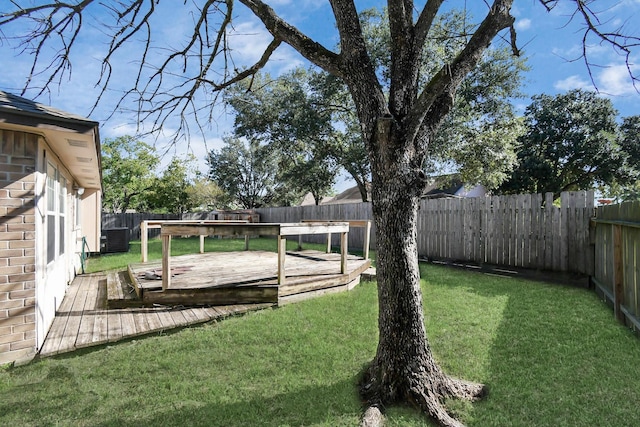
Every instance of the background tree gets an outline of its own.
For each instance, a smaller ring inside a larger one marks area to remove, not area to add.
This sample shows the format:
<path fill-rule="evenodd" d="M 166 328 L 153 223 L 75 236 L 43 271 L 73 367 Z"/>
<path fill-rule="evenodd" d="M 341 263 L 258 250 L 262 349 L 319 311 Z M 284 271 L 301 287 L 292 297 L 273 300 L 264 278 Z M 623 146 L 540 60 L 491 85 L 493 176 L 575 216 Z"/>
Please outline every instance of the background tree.
<path fill-rule="evenodd" d="M 640 179 L 640 115 L 631 116 L 623 118 L 620 128 L 620 149 L 625 156 L 625 160 L 624 164 L 628 167 L 631 180 L 636 180 Z"/>
<path fill-rule="evenodd" d="M 91 14 L 91 7 L 102 7 L 112 12 L 113 22 L 103 22 L 112 39 L 103 59 L 103 72 L 99 83 L 105 90 L 112 85 L 112 57 L 135 41 L 141 41 L 144 47 L 137 74 L 132 77 L 131 88 L 123 94 L 123 102 L 133 97 L 137 104 L 141 122 L 153 123 L 152 130 L 162 129 L 169 117 L 187 117 L 193 112 L 202 121 L 212 117 L 197 105 L 202 100 L 212 106 L 219 91 L 254 74 L 263 67 L 282 43 L 289 45 L 311 63 L 342 80 L 351 94 L 371 165 L 373 214 L 377 230 L 378 344 L 376 354 L 361 380 L 361 394 L 372 409 L 368 414 L 398 401 L 411 402 L 443 426 L 462 425 L 447 412 L 443 402 L 448 398 L 477 399 L 485 394 L 485 386 L 450 377 L 435 362 L 426 336 L 419 276 L 416 237 L 418 200 L 427 182 L 424 167 L 438 131 L 455 104 L 456 93 L 466 76 L 479 65 L 486 50 L 497 37 L 504 36 L 517 54 L 512 0 L 485 1 L 486 14 L 471 26 L 471 32 L 454 35 L 464 40 L 462 46 L 444 60 L 436 58 L 429 74 L 424 74 L 424 48 L 431 40 L 437 15 L 445 13 L 444 0 L 427 0 L 416 6 L 412 0 L 388 0 L 391 62 L 388 71 L 388 85 L 384 85 L 365 40 L 354 0 L 330 0 L 340 42 L 335 51 L 312 39 L 278 15 L 266 2 L 259 0 L 213 0 L 203 3 L 183 3 L 180 11 L 194 16 L 193 31 L 188 31 L 184 43 L 176 42 L 177 50 L 165 45 L 156 52 L 153 48 L 154 14 L 160 7 L 158 2 L 137 0 L 109 3 L 96 0 L 85 0 L 76 4 L 54 2 L 29 8 L 21 7 L 15 3 L 0 19 L 0 25 L 18 19 L 34 20 L 34 30 L 25 37 L 25 42 L 39 53 L 51 42 L 62 39 L 61 47 L 45 71 L 51 75 L 48 85 L 70 69 L 70 53 L 82 28 L 82 17 Z M 257 62 L 247 67 L 237 68 L 228 42 L 237 3 L 241 3 L 262 22 L 272 38 Z M 593 36 L 612 45 L 629 60 L 633 48 L 640 45 L 640 37 L 626 37 L 617 30 L 609 31 L 590 8 L 590 0 L 568 0 L 585 23 L 584 44 Z M 548 9 L 564 1 L 539 0 Z"/>
<path fill-rule="evenodd" d="M 506 49 L 493 48 L 486 51 L 480 63 L 464 80 L 460 86 L 452 112 L 448 115 L 430 148 L 429 160 L 427 164 L 429 172 L 440 175 L 445 171 L 456 171 L 465 183 L 481 184 L 489 190 L 494 189 L 506 180 L 516 164 L 516 149 L 518 138 L 524 131 L 524 126 L 513 105 L 513 100 L 521 96 L 520 87 L 523 80 L 522 73 L 526 67 L 523 59 L 515 56 Z"/>
<path fill-rule="evenodd" d="M 267 75 L 256 74 L 253 79 L 235 86 L 227 91 L 227 102 L 235 109 L 234 131 L 236 136 L 253 140 L 260 140 L 277 160 L 278 166 L 275 178 L 281 188 L 279 194 L 288 192 L 298 194 L 300 199 L 305 193 L 310 192 L 318 205 L 322 197 L 329 194 L 335 181 L 338 171 L 337 165 L 330 149 L 332 134 L 331 114 L 327 109 L 321 108 L 317 93 L 311 85 L 310 73 L 300 67 L 275 79 Z M 287 199 L 279 201 L 287 203 Z"/>
<path fill-rule="evenodd" d="M 164 170 L 160 176 L 155 178 L 147 199 L 148 203 L 149 211 L 160 213 L 181 213 L 188 212 L 193 206 L 193 200 L 190 196 L 190 188 L 192 187 L 191 178 L 195 172 L 195 167 L 194 165 L 195 159 L 192 155 L 186 158 L 174 157 Z"/>
<path fill-rule="evenodd" d="M 313 93 L 314 107 L 327 112 L 330 116 L 331 127 L 330 136 L 323 141 L 325 144 L 323 150 L 334 162 L 345 170 L 355 182 L 360 193 L 363 202 L 369 202 L 369 185 L 371 181 L 371 168 L 365 143 L 362 138 L 356 109 L 348 89 L 342 80 L 327 72 L 322 71 L 310 73 L 310 86 Z"/>
<path fill-rule="evenodd" d="M 618 167 L 624 168 L 629 181 L 620 183 L 618 182 L 611 183 L 602 190 L 605 195 L 614 197 L 621 202 L 640 200 L 640 116 L 637 115 L 623 118 L 620 128 L 619 144 L 624 160 Z"/>
<path fill-rule="evenodd" d="M 202 212 L 212 211 L 218 209 L 223 209 L 227 207 L 225 204 L 226 202 L 223 191 L 217 184 L 206 177 L 200 176 L 196 176 L 192 184 L 186 190 L 190 205 L 193 211 L 204 211 Z"/>
<path fill-rule="evenodd" d="M 277 164 L 272 153 L 255 140 L 247 142 L 238 138 L 224 137 L 225 145 L 219 150 L 213 150 L 209 152 L 207 162 L 209 166 L 209 178 L 218 184 L 228 197 L 226 204 L 232 206 L 236 204 L 246 209 L 250 209 L 268 205 L 274 197 L 276 189 L 275 179 L 277 168 Z"/>
<path fill-rule="evenodd" d="M 154 172 L 160 160 L 153 147 L 130 136 L 122 136 L 117 138 L 105 139 L 101 143 L 103 183 L 103 208 L 111 212 L 125 212 L 128 208 L 142 211 L 146 210 L 146 194 L 151 190 L 154 179 Z"/>
<path fill-rule="evenodd" d="M 593 189 L 598 185 L 606 185 L 614 182 L 625 183 L 629 178 L 626 156 L 617 143 L 618 127 L 616 120 L 616 112 L 609 99 L 598 96 L 594 91 L 573 90 L 556 96 L 540 95 L 533 97 L 533 102 L 525 111 L 526 133 L 520 138 L 517 153 L 518 165 L 509 179 L 500 187 L 503 193 L 540 193 L 553 192 L 556 198 L 564 191 Z"/>

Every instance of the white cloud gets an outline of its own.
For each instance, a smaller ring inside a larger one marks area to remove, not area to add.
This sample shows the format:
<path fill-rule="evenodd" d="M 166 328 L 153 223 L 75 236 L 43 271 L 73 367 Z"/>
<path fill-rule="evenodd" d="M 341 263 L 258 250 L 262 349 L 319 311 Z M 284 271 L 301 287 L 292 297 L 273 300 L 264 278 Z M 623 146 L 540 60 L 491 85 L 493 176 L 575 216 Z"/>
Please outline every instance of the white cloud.
<path fill-rule="evenodd" d="M 629 76 L 629 71 L 626 65 L 622 64 L 623 65 L 610 65 L 597 75 L 597 79 L 599 90 L 605 94 L 614 96 L 627 95 L 638 95 Z M 640 67 L 636 66 L 631 66 L 633 71 L 637 73 Z"/>
<path fill-rule="evenodd" d="M 565 91 L 576 89 L 587 89 L 591 87 L 591 82 L 585 79 L 578 75 L 573 75 L 561 80 L 554 82 L 554 88 L 558 90 Z"/>
<path fill-rule="evenodd" d="M 531 27 L 532 23 L 531 19 L 525 18 L 521 19 L 517 19 L 515 24 L 516 30 L 520 31 L 527 30 Z"/>

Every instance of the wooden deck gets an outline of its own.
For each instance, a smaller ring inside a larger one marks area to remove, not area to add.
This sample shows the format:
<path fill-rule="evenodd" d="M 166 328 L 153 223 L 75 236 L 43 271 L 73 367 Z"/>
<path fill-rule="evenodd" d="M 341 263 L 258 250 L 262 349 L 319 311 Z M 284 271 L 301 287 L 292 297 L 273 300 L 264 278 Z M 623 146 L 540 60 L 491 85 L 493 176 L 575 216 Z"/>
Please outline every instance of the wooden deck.
<path fill-rule="evenodd" d="M 274 306 L 298 301 L 330 293 L 352 289 L 370 265 L 370 261 L 350 255 L 347 259 L 347 272 L 340 274 L 341 255 L 307 251 L 286 253 L 285 262 L 287 267 L 285 284 L 278 287 L 278 258 L 276 253 L 257 251 L 244 252 L 210 253 L 172 257 L 172 288 L 164 291 L 158 277 L 162 275 L 161 261 L 131 265 L 127 271 L 77 276 L 70 286 L 40 352 L 40 356 L 49 356 L 91 346 L 115 342 L 137 336 L 157 333 Z"/>
<path fill-rule="evenodd" d="M 347 256 L 345 273 L 341 273 L 341 254 L 312 251 L 287 252 L 285 257 L 286 275 L 279 279 L 284 283 L 278 284 L 278 253 L 262 251 L 245 251 L 241 252 L 209 253 L 172 257 L 172 270 L 171 288 L 162 290 L 162 261 L 134 264 L 129 266 L 129 283 L 124 283 L 134 289 L 139 300 L 144 304 L 211 304 L 215 305 L 261 303 L 276 303 L 281 304 L 291 300 L 314 296 L 318 294 L 333 291 L 346 290 L 356 285 L 362 272 L 370 266 L 370 261 L 351 255 Z M 109 306 L 117 306 L 118 302 L 110 299 Z"/>
<path fill-rule="evenodd" d="M 50 356 L 92 346 L 115 342 L 137 336 L 151 334 L 223 318 L 230 316 L 273 306 L 273 304 L 230 305 L 217 307 L 177 307 L 163 306 L 143 308 L 106 309 L 106 274 L 90 274 L 76 277 L 70 286 L 40 352 L 40 356 Z"/>

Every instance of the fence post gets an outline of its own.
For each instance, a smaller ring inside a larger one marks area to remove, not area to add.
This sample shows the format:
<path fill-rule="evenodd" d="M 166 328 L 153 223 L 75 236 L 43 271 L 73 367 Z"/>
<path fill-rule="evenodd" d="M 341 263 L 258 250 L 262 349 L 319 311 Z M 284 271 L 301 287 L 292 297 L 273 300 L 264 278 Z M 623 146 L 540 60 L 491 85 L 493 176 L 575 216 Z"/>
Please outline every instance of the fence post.
<path fill-rule="evenodd" d="M 364 232 L 363 256 L 364 260 L 369 259 L 370 233 L 371 235 L 371 221 L 367 221 L 366 226 Z"/>
<path fill-rule="evenodd" d="M 625 317 L 621 309 L 621 305 L 623 305 L 624 295 L 624 289 L 623 285 L 624 278 L 622 254 L 622 226 L 614 224 L 613 226 L 613 268 L 614 290 L 614 313 L 616 318 L 619 322 L 624 323 Z"/>

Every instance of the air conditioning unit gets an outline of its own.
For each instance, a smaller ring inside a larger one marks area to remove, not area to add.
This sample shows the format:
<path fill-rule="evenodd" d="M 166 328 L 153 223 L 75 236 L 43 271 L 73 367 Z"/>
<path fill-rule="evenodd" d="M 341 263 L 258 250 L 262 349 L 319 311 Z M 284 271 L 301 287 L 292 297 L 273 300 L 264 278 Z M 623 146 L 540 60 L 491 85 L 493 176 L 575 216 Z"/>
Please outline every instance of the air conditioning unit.
<path fill-rule="evenodd" d="M 118 228 L 103 229 L 101 239 L 101 252 L 104 253 L 129 252 L 129 237 L 130 233 L 127 227 Z"/>

